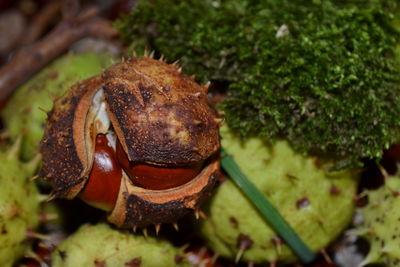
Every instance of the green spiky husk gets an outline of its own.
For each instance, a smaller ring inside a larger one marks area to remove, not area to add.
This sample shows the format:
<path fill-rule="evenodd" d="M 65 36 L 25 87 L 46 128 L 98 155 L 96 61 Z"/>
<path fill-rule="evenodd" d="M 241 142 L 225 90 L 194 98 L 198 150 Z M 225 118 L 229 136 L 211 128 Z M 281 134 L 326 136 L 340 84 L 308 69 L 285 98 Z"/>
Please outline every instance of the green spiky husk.
<path fill-rule="evenodd" d="M 222 145 L 235 160 L 247 176 L 270 200 L 276 207 L 287 221 L 312 251 L 316 252 L 330 243 L 346 228 L 351 220 L 354 208 L 353 198 L 356 190 L 357 182 L 357 176 L 349 171 L 329 173 L 324 170 L 324 166 L 319 166 L 316 158 L 305 157 L 294 152 L 292 148 L 285 142 L 281 141 L 272 146 L 267 146 L 259 139 L 253 138 L 242 143 L 224 126 L 221 130 Z M 212 197 L 206 208 L 209 218 L 199 224 L 203 236 L 211 248 L 225 257 L 234 259 L 239 251 L 238 242 L 241 234 L 246 236 L 253 242 L 251 247 L 244 251 L 242 259 L 246 261 L 261 262 L 293 262 L 297 259 L 291 250 L 285 245 L 278 246 L 277 234 L 267 224 L 262 217 L 236 186 L 229 180 L 225 180 Z M 298 207 L 307 202 L 309 203 L 304 208 Z"/>
<path fill-rule="evenodd" d="M 400 201 L 400 176 L 393 176 L 395 177 L 388 178 L 383 186 L 376 190 L 372 190 L 366 193 L 368 197 L 368 205 L 360 209 L 364 221 L 357 229 L 350 232 L 363 236 L 369 241 L 370 245 L 369 253 L 361 265 L 362 266 L 373 263 L 383 264 L 386 266 L 400 266 Z"/>
<path fill-rule="evenodd" d="M 40 196 L 35 184 L 30 180 L 39 162 L 37 158 L 27 163 L 23 163 L 18 160 L 20 143 L 18 141 L 12 148 L 7 151 L 0 151 L 0 266 L 8 267 L 13 265 L 14 261 L 23 256 L 29 248 L 30 243 L 27 239 L 27 231 L 35 229 L 39 225 Z"/>
<path fill-rule="evenodd" d="M 164 240 L 151 237 L 138 236 L 126 231 L 127 232 L 111 228 L 108 224 L 101 223 L 96 225 L 84 225 L 74 234 L 60 244 L 52 256 L 53 267 L 85 266 L 89 267 L 110 266 L 188 266 L 187 262 L 182 258 L 183 252 L 179 249 L 174 247 L 168 242 Z M 134 265 L 135 261 L 137 265 Z"/>

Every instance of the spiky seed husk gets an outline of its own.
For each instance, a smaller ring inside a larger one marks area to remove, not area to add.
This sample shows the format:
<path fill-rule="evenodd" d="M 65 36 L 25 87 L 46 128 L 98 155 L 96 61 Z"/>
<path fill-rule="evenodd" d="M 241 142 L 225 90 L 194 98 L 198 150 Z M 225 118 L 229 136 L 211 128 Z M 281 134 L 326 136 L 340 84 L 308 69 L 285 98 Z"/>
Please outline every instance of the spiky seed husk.
<path fill-rule="evenodd" d="M 398 231 L 400 214 L 400 176 L 398 175 L 393 177 L 387 177 L 383 186 L 376 190 L 364 192 L 368 198 L 368 205 L 367 205 L 359 210 L 363 217 L 363 223 L 359 225 L 356 229 L 350 230 L 349 233 L 357 234 L 366 238 L 370 244 L 370 249 L 368 254 L 360 266 L 364 266 L 369 264 L 376 263 L 384 264 L 387 266 L 400 266 L 400 236 Z"/>
<path fill-rule="evenodd" d="M 58 267 L 93 266 L 94 261 L 101 262 L 106 266 L 130 266 L 129 263 L 139 262 L 134 259 L 140 259 L 141 266 L 164 266 L 168 267 L 179 266 L 190 266 L 183 256 L 183 250 L 174 247 L 168 242 L 160 238 L 156 239 L 150 236 L 146 238 L 140 235 L 133 235 L 128 232 L 115 229 L 106 224 L 99 224 L 95 225 L 83 225 L 78 231 L 61 243 L 52 255 L 53 267 Z M 179 257 L 183 261 L 175 261 Z"/>
<path fill-rule="evenodd" d="M 27 232 L 35 233 L 34 230 L 38 225 L 40 221 L 40 207 L 41 197 L 34 183 L 29 180 L 36 168 L 38 164 L 37 160 L 33 158 L 32 162 L 24 163 L 19 161 L 21 142 L 17 142 L 7 151 L 0 152 L 0 225 L 1 232 L 0 239 L 0 266 L 10 267 L 15 260 L 22 256 L 28 251 L 31 240 L 26 240 L 33 236 L 26 235 Z M 32 164 L 36 162 L 36 167 Z M 35 237 L 39 236 L 35 234 Z"/>
<path fill-rule="evenodd" d="M 292 148 L 285 142 L 281 141 L 271 145 L 266 145 L 259 139 L 254 138 L 242 141 L 231 133 L 227 127 L 222 127 L 220 132 L 222 139 L 222 145 L 235 160 L 246 175 L 271 201 L 308 246 L 315 252 L 329 244 L 348 224 L 351 220 L 354 208 L 353 198 L 355 194 L 358 180 L 356 175 L 350 171 L 346 171 L 331 173 L 326 172 L 323 166 L 315 165 L 315 158 L 305 157 L 294 152 Z M 289 263 L 297 260 L 292 251 L 284 244 L 274 243 L 273 240 L 277 235 L 268 225 L 242 193 L 228 178 L 217 189 L 206 206 L 208 219 L 198 221 L 202 235 L 213 250 L 233 260 L 242 254 L 241 260 L 259 263 L 283 261 Z M 244 250 L 238 241 L 239 237 L 248 240 L 249 246 Z M 339 189 L 338 194 L 330 194 L 330 190 L 333 185 Z"/>

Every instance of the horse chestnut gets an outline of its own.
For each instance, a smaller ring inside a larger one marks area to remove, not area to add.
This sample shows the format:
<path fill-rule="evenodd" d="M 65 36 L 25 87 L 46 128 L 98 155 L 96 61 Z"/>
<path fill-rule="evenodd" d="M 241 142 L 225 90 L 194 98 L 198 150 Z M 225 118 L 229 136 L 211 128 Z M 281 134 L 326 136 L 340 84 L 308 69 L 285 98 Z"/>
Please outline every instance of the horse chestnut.
<path fill-rule="evenodd" d="M 201 161 L 191 165 L 181 166 L 172 166 L 174 167 L 153 165 L 145 163 L 135 163 L 129 161 L 119 142 L 117 142 L 116 150 L 118 161 L 129 177 L 135 185 L 148 189 L 157 190 L 173 188 L 184 184 L 188 182 L 199 174 L 202 168 L 203 161 Z"/>
<path fill-rule="evenodd" d="M 43 158 L 42 176 L 49 180 L 54 189 L 55 196 L 71 199 L 77 196 L 93 206 L 109 211 L 108 220 L 120 227 L 140 227 L 174 221 L 191 210 L 196 210 L 204 198 L 209 195 L 214 184 L 219 165 L 217 155 L 220 146 L 218 133 L 219 121 L 207 101 L 207 86 L 200 86 L 192 78 L 181 74 L 178 66 L 147 57 L 130 59 L 112 66 L 101 75 L 86 80 L 71 87 L 65 95 L 55 101 L 53 108 L 49 113 L 44 136 L 41 142 L 41 151 Z"/>
<path fill-rule="evenodd" d="M 89 176 L 88 181 L 83 189 L 79 194 L 80 198 L 89 204 L 98 208 L 108 211 L 112 210 L 117 200 L 122 176 L 122 170 L 117 161 L 114 151 L 110 145 L 106 135 L 100 133 L 96 138 L 94 159 L 92 169 Z"/>

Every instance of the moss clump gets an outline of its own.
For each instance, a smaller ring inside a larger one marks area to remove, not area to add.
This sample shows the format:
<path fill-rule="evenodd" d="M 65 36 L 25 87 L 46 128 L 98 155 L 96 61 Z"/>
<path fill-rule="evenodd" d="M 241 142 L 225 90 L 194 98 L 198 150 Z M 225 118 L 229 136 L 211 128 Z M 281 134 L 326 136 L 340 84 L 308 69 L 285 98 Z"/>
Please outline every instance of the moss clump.
<path fill-rule="evenodd" d="M 98 54 L 90 52 L 79 54 L 68 54 L 56 60 L 36 75 L 26 83 L 17 89 L 2 112 L 1 116 L 10 135 L 13 140 L 22 134 L 23 135 L 22 158 L 29 159 L 35 156 L 38 152 L 38 146 L 43 134 L 43 126 L 47 116 L 45 112 L 51 110 L 54 99 L 60 96 L 72 85 L 81 80 L 98 74 L 111 63 L 111 57 L 106 54 Z"/>
<path fill-rule="evenodd" d="M 38 158 L 34 159 L 28 163 L 23 163 L 18 160 L 20 143 L 19 141 L 8 151 L 1 151 L 0 154 L 0 266 L 8 267 L 13 265 L 14 261 L 23 256 L 28 251 L 30 243 L 27 240 L 27 230 L 33 230 L 38 226 L 39 222 L 40 195 L 34 183 L 30 180 L 39 163 Z"/>
<path fill-rule="evenodd" d="M 286 142 L 282 141 L 277 142 L 272 146 L 266 146 L 259 138 L 252 138 L 243 143 L 232 135 L 227 128 L 222 128 L 221 133 L 223 146 L 234 159 L 250 180 L 266 195 L 292 227 L 312 251 L 316 252 L 320 249 L 325 247 L 339 235 L 348 225 L 351 220 L 354 209 L 354 203 L 353 199 L 357 185 L 357 178 L 349 171 L 343 171 L 335 173 L 326 173 L 323 166 L 319 166 L 317 159 L 303 156 L 294 152 Z M 293 262 L 297 260 L 294 254 L 268 225 L 254 207 L 232 181 L 226 179 L 212 197 L 207 207 L 208 219 L 200 222 L 201 233 L 211 248 L 223 256 L 234 259 L 239 252 L 242 245 L 244 250 L 242 259 L 259 263 L 280 261 L 285 262 Z"/>
<path fill-rule="evenodd" d="M 395 49 L 400 35 L 392 23 L 397 2 L 393 0 L 360 1 L 254 0 L 214 0 L 196 1 L 144 0 L 139 2 L 131 14 L 120 19 L 116 24 L 123 38 L 139 51 L 144 45 L 157 51 L 171 60 L 180 59 L 186 72 L 197 75 L 199 79 L 223 80 L 230 82 L 228 97 L 221 107 L 226 112 L 226 120 L 232 130 L 242 137 L 257 136 L 269 142 L 284 136 L 297 151 L 309 153 L 325 153 L 337 158 L 336 168 L 357 164 L 360 158 L 380 158 L 383 149 L 399 140 L 400 122 L 397 118 L 400 113 L 400 73 Z"/>
<path fill-rule="evenodd" d="M 53 267 L 84 266 L 90 267 L 107 266 L 167 266 L 188 266 L 187 262 L 182 258 L 183 252 L 164 240 L 140 236 L 136 236 L 129 232 L 124 232 L 112 228 L 106 224 L 101 223 L 96 225 L 84 225 L 74 234 L 60 244 L 52 256 Z"/>

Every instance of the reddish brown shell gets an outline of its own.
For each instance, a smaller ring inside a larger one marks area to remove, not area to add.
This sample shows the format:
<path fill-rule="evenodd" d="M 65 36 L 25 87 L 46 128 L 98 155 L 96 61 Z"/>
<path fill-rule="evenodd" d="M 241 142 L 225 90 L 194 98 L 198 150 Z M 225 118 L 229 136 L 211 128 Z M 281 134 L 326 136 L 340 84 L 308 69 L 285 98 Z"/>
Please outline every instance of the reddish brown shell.
<path fill-rule="evenodd" d="M 40 174 L 51 182 L 57 197 L 63 197 L 71 199 L 76 196 L 85 184 L 85 180 L 91 168 L 92 156 L 93 152 L 88 150 L 85 128 L 86 118 L 94 94 L 101 88 L 102 82 L 100 77 L 94 77 L 71 87 L 64 96 L 56 100 L 53 108 L 48 114 L 48 118 L 41 144 L 41 152 L 43 159 L 42 168 Z"/>
<path fill-rule="evenodd" d="M 105 93 L 110 112 L 112 123 L 124 149 L 131 161 L 145 161 L 156 163 L 181 165 L 202 160 L 207 158 L 219 149 L 218 123 L 212 110 L 207 103 L 207 88 L 200 86 L 191 78 L 180 73 L 175 65 L 169 65 L 163 62 L 149 58 L 133 58 L 127 61 L 117 64 L 105 71 L 103 75 Z"/>
<path fill-rule="evenodd" d="M 152 224 L 159 224 L 172 222 L 176 222 L 177 219 L 190 212 L 196 211 L 204 200 L 209 197 L 217 179 L 219 168 L 219 161 L 216 156 L 203 170 L 197 177 L 188 183 L 176 188 L 165 190 L 148 190 L 133 186 L 128 177 L 123 175 L 119 197 L 115 208 L 109 216 L 108 220 L 119 227 L 130 227 L 134 226 L 143 227 Z"/>
<path fill-rule="evenodd" d="M 105 71 L 101 77 L 94 77 L 74 86 L 61 98 L 55 102 L 53 110 L 49 112 L 44 136 L 41 142 L 41 151 L 43 158 L 43 166 L 40 174 L 50 181 L 57 197 L 73 198 L 84 188 L 93 165 L 94 141 L 100 128 L 96 126 L 95 116 L 91 110 L 96 92 L 104 92 L 106 111 L 116 135 L 130 160 L 136 162 L 146 162 L 154 165 L 167 166 L 184 166 L 192 163 L 206 161 L 204 169 L 191 181 L 178 187 L 164 190 L 149 190 L 134 185 L 125 173 L 123 173 L 117 203 L 107 218 L 119 227 L 131 227 L 172 222 L 189 211 L 197 209 L 199 205 L 210 193 L 215 183 L 219 165 L 217 154 L 219 147 L 218 120 L 207 101 L 207 88 L 199 85 L 191 78 L 180 73 L 177 66 L 149 58 L 133 58 L 127 61 L 117 64 Z"/>

